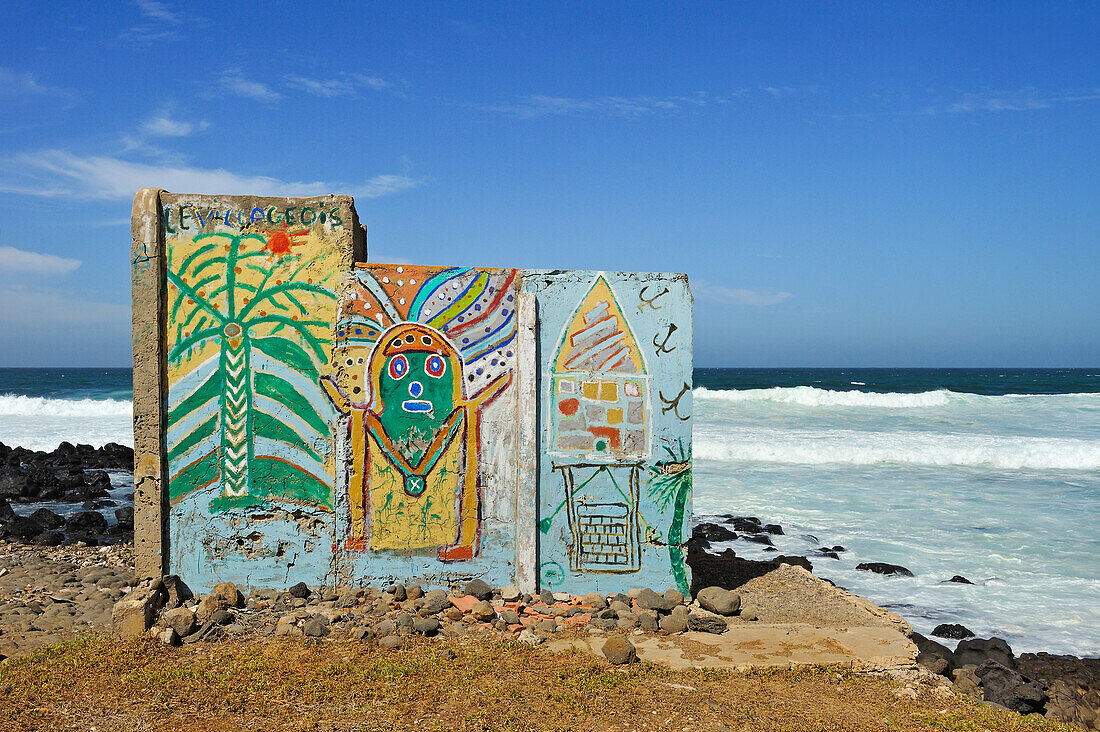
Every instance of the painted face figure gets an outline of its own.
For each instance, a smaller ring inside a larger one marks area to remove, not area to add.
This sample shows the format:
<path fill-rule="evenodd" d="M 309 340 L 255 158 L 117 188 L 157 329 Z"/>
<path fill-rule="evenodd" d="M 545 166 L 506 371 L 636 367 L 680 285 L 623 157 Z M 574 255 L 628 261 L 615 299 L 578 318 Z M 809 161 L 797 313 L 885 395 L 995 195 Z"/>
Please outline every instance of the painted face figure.
<path fill-rule="evenodd" d="M 453 347 L 437 332 L 427 326 L 409 323 L 390 330 L 385 341 L 378 346 L 372 359 L 371 372 L 374 383 L 374 409 L 383 430 L 395 449 L 413 464 L 418 462 L 434 438 L 462 402 L 461 364 Z"/>

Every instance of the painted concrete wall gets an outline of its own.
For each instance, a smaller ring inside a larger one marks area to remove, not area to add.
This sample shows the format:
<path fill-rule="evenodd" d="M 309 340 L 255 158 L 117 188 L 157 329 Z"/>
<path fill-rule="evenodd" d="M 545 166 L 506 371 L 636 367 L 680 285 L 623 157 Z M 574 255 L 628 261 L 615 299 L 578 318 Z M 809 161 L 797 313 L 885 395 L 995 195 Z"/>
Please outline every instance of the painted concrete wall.
<path fill-rule="evenodd" d="M 366 264 L 365 238 L 350 198 L 274 199 L 177 195 L 146 189 L 134 201 L 135 426 L 138 468 L 136 535 L 139 571 L 147 576 L 172 571 L 199 592 L 225 580 L 256 586 L 377 584 L 403 578 L 437 586 L 479 577 L 495 585 L 614 589 L 686 586 L 680 543 L 690 511 L 691 301 L 684 276 Z"/>
<path fill-rule="evenodd" d="M 685 275 L 619 272 L 525 272 L 524 290 L 537 296 L 541 415 L 538 511 L 540 586 L 609 592 L 635 587 L 678 588 L 687 593 L 689 585 L 682 547 L 691 510 L 691 422 L 692 338 L 691 299 Z"/>

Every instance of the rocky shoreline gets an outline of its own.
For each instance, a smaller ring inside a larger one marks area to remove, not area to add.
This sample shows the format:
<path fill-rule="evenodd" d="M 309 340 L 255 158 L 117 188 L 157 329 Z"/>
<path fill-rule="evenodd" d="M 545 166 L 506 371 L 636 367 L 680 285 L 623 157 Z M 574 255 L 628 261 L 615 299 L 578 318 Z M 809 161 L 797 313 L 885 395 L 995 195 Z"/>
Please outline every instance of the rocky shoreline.
<path fill-rule="evenodd" d="M 845 547 L 823 545 L 809 556 L 782 555 L 769 544 L 784 528 L 753 517 L 715 516 L 698 523 L 686 547 L 693 578 L 691 595 L 643 588 L 620 595 L 522 594 L 515 587 L 492 588 L 477 580 L 456 588 L 425 590 L 416 585 L 347 589 L 298 586 L 252 590 L 247 597 L 228 582 L 199 599 L 175 578 L 137 583 L 133 573 L 132 508 L 112 500 L 109 470 L 128 470 L 133 451 L 117 445 L 96 448 L 64 444 L 50 453 L 0 446 L 0 661 L 84 633 L 153 633 L 165 644 L 212 642 L 224 637 L 302 636 L 320 643 L 326 636 L 347 637 L 398 649 L 407 636 L 491 634 L 537 645 L 556 639 L 595 641 L 612 664 L 635 661 L 638 640 L 694 634 L 720 635 L 745 624 L 797 620 L 817 624 L 812 601 L 785 609 L 767 603 L 769 578 L 783 575 L 785 564 L 811 571 L 816 558 L 837 559 Z M 1090 729 L 1100 729 L 1100 660 L 1037 653 L 1016 656 L 1001 638 L 977 639 L 963 626 L 944 624 L 933 632 L 942 639 L 959 640 L 955 649 L 914 632 L 909 635 L 917 647 L 916 663 L 924 672 L 948 679 L 962 693 L 1024 713 L 1035 713 Z M 732 548 L 716 553 L 710 545 L 739 538 L 773 549 L 769 562 L 741 558 Z M 42 507 L 25 516 L 15 507 L 46 501 L 80 502 L 81 510 L 66 517 Z M 858 566 L 864 571 L 906 575 L 907 568 L 872 561 Z M 116 514 L 109 523 L 105 511 Z M 968 582 L 962 576 L 947 581 Z"/>

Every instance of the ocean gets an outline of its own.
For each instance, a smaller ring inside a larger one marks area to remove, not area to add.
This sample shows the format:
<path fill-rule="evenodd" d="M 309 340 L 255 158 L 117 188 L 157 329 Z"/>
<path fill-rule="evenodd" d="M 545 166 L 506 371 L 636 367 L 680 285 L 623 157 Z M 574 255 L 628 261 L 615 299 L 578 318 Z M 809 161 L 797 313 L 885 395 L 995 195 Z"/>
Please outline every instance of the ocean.
<path fill-rule="evenodd" d="M 1070 370 L 1002 369 L 697 369 L 694 393 L 694 508 L 697 519 L 724 514 L 755 517 L 784 526 L 785 535 L 771 537 L 780 553 L 808 555 L 816 573 L 901 615 L 926 636 L 939 623 L 961 623 L 980 636 L 1005 637 L 1016 652 L 1041 651 L 1100 657 L 1100 369 Z M 132 444 L 130 374 L 126 369 L 0 369 L 0 443 L 49 450 L 61 441 Z M 915 577 L 883 576 L 854 569 L 859 562 L 886 562 L 907 566 Z M 739 539 L 728 543 L 741 557 L 767 558 L 764 546 Z M 835 560 L 815 552 L 819 546 L 844 546 Z M 954 574 L 967 577 L 974 585 L 947 582 Z"/>

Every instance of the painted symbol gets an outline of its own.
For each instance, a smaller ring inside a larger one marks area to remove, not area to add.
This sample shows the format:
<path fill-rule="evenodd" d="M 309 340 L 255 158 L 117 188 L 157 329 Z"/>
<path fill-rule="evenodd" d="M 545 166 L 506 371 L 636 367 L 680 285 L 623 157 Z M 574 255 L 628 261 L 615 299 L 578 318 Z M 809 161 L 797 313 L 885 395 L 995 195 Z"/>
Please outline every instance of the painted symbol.
<path fill-rule="evenodd" d="M 675 324 L 669 324 L 667 332 L 662 342 L 658 343 L 659 334 L 655 334 L 653 338 L 653 344 L 655 348 L 655 354 L 659 356 L 676 350 L 676 345 L 668 349 L 667 344 L 673 334 L 678 328 Z"/>
<path fill-rule="evenodd" d="M 679 421 L 687 421 L 690 416 L 682 416 L 679 412 L 679 403 L 685 394 L 689 392 L 691 388 L 689 384 L 685 382 L 680 392 L 671 400 L 665 397 L 662 391 L 659 391 L 658 394 L 661 400 L 666 406 L 662 407 L 662 414 L 666 414 L 671 410 Z"/>
<path fill-rule="evenodd" d="M 646 306 L 653 310 L 660 310 L 662 308 L 653 304 L 659 298 L 669 293 L 669 289 L 666 287 L 658 294 L 650 298 L 645 296 L 649 287 L 647 284 L 639 293 L 639 297 L 640 303 L 638 307 L 638 312 L 642 312 Z"/>

